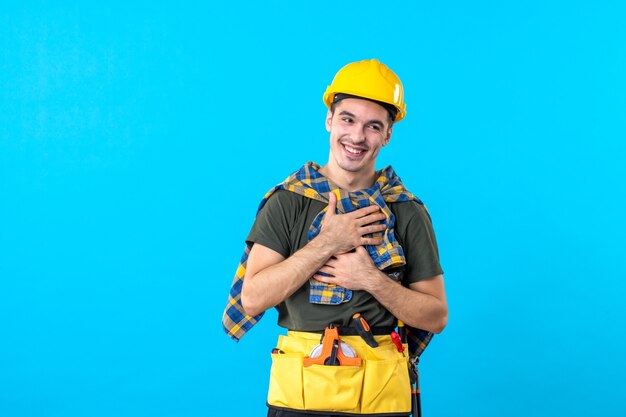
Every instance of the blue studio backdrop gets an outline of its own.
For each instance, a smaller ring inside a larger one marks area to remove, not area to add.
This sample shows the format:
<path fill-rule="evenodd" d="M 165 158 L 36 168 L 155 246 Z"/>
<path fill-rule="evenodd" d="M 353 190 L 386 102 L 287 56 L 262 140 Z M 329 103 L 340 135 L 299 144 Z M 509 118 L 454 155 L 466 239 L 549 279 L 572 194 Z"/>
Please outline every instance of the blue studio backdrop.
<path fill-rule="evenodd" d="M 0 417 L 197 416 L 264 415 L 271 350 L 280 331 L 273 310 L 237 345 L 222 333 L 220 315 L 257 205 L 265 192 L 310 159 L 325 164 L 329 152 L 322 93 L 340 67 L 352 61 L 376 57 L 391 67 L 403 80 L 408 113 L 379 157 L 379 168 L 391 164 L 411 190 L 427 203 L 437 232 L 450 309 L 449 325 L 424 353 L 420 367 L 424 416 L 626 416 L 624 342 L 626 149 L 626 9 L 622 1 L 369 2 L 4 2 L 0 7 Z"/>

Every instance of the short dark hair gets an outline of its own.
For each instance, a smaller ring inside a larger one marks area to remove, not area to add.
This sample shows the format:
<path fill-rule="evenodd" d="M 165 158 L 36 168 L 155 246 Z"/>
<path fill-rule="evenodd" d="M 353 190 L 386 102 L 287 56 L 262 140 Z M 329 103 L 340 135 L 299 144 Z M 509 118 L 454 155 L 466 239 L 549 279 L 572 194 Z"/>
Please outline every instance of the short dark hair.
<path fill-rule="evenodd" d="M 340 93 L 336 93 L 331 103 L 330 108 L 332 114 L 334 115 L 334 111 L 337 103 L 344 99 L 350 98 L 354 98 L 371 101 L 379 105 L 387 110 L 388 114 L 388 121 L 391 128 L 395 120 L 398 111 L 393 105 L 375 100 L 359 96 L 348 94 Z"/>

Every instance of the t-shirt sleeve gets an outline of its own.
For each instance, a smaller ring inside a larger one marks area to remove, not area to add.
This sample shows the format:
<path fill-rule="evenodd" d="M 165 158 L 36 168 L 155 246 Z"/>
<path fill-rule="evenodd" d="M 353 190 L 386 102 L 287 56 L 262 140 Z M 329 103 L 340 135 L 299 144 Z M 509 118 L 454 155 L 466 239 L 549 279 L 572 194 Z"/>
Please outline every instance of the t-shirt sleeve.
<path fill-rule="evenodd" d="M 405 269 L 404 280 L 406 284 L 417 282 L 426 278 L 438 275 L 443 273 L 440 263 L 437 243 L 430 216 L 425 207 L 415 202 L 407 202 L 407 206 L 403 207 L 403 213 L 399 213 L 404 219 L 402 226 L 404 232 L 402 242 L 407 264 Z"/>
<path fill-rule="evenodd" d="M 282 190 L 278 190 L 271 195 L 266 203 L 258 213 L 250 232 L 246 240 L 249 244 L 257 243 L 267 247 L 275 251 L 280 254 L 285 258 L 289 257 L 291 252 L 290 233 L 290 217 L 292 217 L 293 208 L 292 195 L 294 193 Z"/>

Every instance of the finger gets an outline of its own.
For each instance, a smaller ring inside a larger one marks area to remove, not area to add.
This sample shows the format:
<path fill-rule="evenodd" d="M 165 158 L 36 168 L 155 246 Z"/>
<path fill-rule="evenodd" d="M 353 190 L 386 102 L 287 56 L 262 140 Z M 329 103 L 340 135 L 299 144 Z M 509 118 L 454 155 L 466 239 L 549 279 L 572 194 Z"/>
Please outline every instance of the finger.
<path fill-rule="evenodd" d="M 370 205 L 356 210 L 351 213 L 353 217 L 359 219 L 365 217 L 374 213 L 380 212 L 380 207 L 376 205 Z"/>
<path fill-rule="evenodd" d="M 336 196 L 333 192 L 330 192 L 329 195 L 328 200 L 329 198 L 328 204 L 327 211 L 325 216 L 331 216 L 336 214 L 337 197 Z"/>
<path fill-rule="evenodd" d="M 334 268 L 329 267 L 327 266 L 323 266 L 317 271 L 327 274 L 332 275 Z"/>
<path fill-rule="evenodd" d="M 334 283 L 334 277 L 330 276 L 327 276 L 318 274 L 314 274 L 313 277 L 315 279 L 318 281 L 330 284 Z"/>
<path fill-rule="evenodd" d="M 387 217 L 383 212 L 379 211 L 360 218 L 359 217 L 359 221 L 370 223 L 387 220 L 386 219 Z"/>
<path fill-rule="evenodd" d="M 375 225 L 363 227 L 360 229 L 360 233 L 363 235 L 374 233 L 381 232 L 387 229 L 387 225 L 383 224 L 379 225 Z"/>
<path fill-rule="evenodd" d="M 381 237 L 375 237 L 371 238 L 362 238 L 361 243 L 361 245 L 368 245 L 377 246 L 381 244 L 382 244 L 383 240 Z"/>
<path fill-rule="evenodd" d="M 323 267 L 324 267 L 334 268 L 334 264 L 335 266 L 337 262 L 336 259 L 329 259 Z"/>

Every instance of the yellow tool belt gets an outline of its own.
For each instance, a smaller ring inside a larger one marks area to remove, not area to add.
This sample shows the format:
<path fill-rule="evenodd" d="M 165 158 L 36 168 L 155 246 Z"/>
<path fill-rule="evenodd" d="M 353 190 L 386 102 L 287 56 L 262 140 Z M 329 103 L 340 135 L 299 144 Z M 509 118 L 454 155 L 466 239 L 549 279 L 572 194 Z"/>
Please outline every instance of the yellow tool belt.
<path fill-rule="evenodd" d="M 326 411 L 336 413 L 365 414 L 408 415 L 411 411 L 411 389 L 408 372 L 408 357 L 406 344 L 404 353 L 399 352 L 389 336 L 374 336 L 379 345 L 375 348 L 369 347 L 360 336 L 341 336 L 341 341 L 351 346 L 362 360 L 361 366 L 330 366 L 317 364 L 303 367 L 304 358 L 320 343 L 320 334 L 304 332 L 289 331 L 286 336 L 279 336 L 277 347 L 272 354 L 272 364 L 267 404 L 271 407 L 313 411 Z"/>

